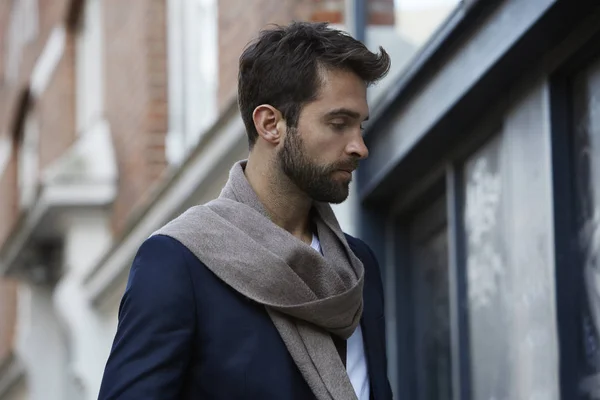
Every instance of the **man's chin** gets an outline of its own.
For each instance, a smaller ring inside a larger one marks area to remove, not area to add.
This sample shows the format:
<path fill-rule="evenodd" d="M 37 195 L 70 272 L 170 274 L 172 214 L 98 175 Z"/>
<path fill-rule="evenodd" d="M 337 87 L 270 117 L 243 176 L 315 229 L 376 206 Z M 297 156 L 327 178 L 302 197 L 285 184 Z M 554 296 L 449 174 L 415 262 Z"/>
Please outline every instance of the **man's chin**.
<path fill-rule="evenodd" d="M 347 196 L 342 199 L 331 199 L 333 200 L 328 202 L 328 203 L 338 205 L 338 204 L 342 204 L 345 200 L 346 201 L 348 196 Z"/>
<path fill-rule="evenodd" d="M 338 192 L 334 193 L 330 193 L 326 195 L 319 197 L 323 200 L 317 200 L 317 201 L 329 203 L 334 204 L 339 204 L 343 203 L 347 199 L 349 195 L 349 190 L 347 186 L 344 191 L 340 189 Z"/>

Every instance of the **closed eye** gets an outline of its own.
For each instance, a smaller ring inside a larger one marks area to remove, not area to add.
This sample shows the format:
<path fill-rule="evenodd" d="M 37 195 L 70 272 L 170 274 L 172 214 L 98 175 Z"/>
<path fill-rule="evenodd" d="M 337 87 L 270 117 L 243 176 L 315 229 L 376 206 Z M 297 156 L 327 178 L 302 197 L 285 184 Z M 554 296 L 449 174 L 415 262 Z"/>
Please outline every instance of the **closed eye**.
<path fill-rule="evenodd" d="M 331 125 L 334 129 L 339 131 L 343 130 L 347 128 L 347 124 L 343 123 L 342 124 L 336 123 L 331 123 Z"/>

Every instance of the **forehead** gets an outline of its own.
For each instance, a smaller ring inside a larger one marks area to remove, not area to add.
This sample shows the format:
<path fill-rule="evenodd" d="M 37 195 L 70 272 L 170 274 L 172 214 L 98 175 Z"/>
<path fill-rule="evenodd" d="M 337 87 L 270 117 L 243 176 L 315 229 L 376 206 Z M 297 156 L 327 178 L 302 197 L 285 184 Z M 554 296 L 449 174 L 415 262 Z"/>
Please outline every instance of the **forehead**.
<path fill-rule="evenodd" d="M 344 70 L 322 70 L 320 74 L 321 76 L 321 83 L 316 100 L 306 105 L 306 111 L 313 113 L 325 114 L 331 110 L 340 109 L 345 109 L 353 111 L 362 116 L 363 119 L 367 117 L 369 113 L 367 101 L 367 86 L 365 82 L 353 72 Z"/>

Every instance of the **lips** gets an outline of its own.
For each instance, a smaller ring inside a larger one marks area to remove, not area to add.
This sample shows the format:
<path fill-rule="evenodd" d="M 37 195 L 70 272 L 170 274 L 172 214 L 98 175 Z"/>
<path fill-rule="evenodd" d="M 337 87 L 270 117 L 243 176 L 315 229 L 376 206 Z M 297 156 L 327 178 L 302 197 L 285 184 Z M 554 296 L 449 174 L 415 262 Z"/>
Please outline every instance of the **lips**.
<path fill-rule="evenodd" d="M 351 174 L 352 174 L 353 171 L 357 169 L 358 165 L 358 163 L 353 163 L 349 164 L 343 164 L 338 167 L 338 170 L 341 171 L 347 172 Z"/>

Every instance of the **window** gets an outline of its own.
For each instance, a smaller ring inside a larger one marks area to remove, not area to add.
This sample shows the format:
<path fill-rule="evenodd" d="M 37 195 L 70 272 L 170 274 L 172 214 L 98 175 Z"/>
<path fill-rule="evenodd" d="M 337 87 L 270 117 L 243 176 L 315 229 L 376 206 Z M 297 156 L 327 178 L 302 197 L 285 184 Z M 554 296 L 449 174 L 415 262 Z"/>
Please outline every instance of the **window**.
<path fill-rule="evenodd" d="M 217 63 L 217 27 L 218 17 L 216 0 L 168 0 L 168 10 L 169 116 L 169 132 L 167 136 L 167 159 L 174 164 L 180 163 L 197 143 L 202 135 L 214 122 L 217 116 L 217 90 L 218 80 Z"/>
<path fill-rule="evenodd" d="M 18 177 L 19 199 L 19 204 L 22 209 L 29 209 L 35 200 L 39 175 L 38 174 L 39 140 L 39 128 L 37 120 L 32 112 L 28 112 L 25 118 L 21 140 L 18 150 Z"/>
<path fill-rule="evenodd" d="M 401 209 L 394 222 L 394 257 L 397 268 L 386 271 L 386 280 L 394 280 L 395 300 L 392 305 L 388 302 L 388 311 L 397 314 L 388 320 L 396 334 L 390 349 L 397 349 L 396 354 L 391 354 L 390 372 L 396 376 L 391 376 L 391 383 L 396 397 L 420 400 L 453 400 L 450 311 L 451 305 L 450 287 L 449 240 L 445 188 L 442 180 L 417 201 Z"/>
<path fill-rule="evenodd" d="M 409 243 L 409 255 L 411 270 L 412 301 L 417 312 L 414 316 L 415 359 L 417 390 L 412 398 L 419 400 L 452 400 L 450 317 L 448 239 L 445 198 L 442 198 L 416 216 L 410 223 Z"/>
<path fill-rule="evenodd" d="M 577 239 L 583 276 L 584 290 L 583 300 L 581 304 L 581 323 L 580 338 L 582 358 L 580 369 L 580 388 L 584 399 L 597 399 L 600 395 L 600 59 L 590 66 L 575 78 L 572 89 L 573 106 L 573 160 L 575 164 L 574 175 L 577 213 L 576 218 Z"/>
<path fill-rule="evenodd" d="M 14 82 L 18 79 L 23 50 L 26 45 L 37 38 L 39 27 L 38 0 L 18 0 L 13 1 L 8 30 L 7 56 L 6 57 L 7 62 L 4 79 L 8 82 Z"/>
<path fill-rule="evenodd" d="M 81 22 L 76 41 L 76 126 L 77 132 L 81 135 L 91 130 L 103 120 L 104 84 L 103 73 L 102 36 L 102 21 L 101 17 L 102 9 L 101 0 L 85 0 L 81 18 Z"/>
<path fill-rule="evenodd" d="M 504 113 L 501 131 L 466 159 L 463 178 L 465 258 L 468 300 L 468 323 L 471 393 L 472 399 L 558 399 L 558 346 L 556 330 L 552 223 L 552 195 L 550 157 L 550 135 L 545 123 L 548 100 L 545 83 L 541 81 L 527 87 L 519 99 Z"/>
<path fill-rule="evenodd" d="M 505 186 L 502 181 L 504 171 L 501 166 L 502 156 L 501 137 L 497 137 L 469 159 L 465 166 L 465 207 L 464 220 L 466 235 L 466 254 L 468 298 L 470 319 L 471 365 L 473 388 L 473 398 L 521 398 L 511 391 L 510 372 L 515 361 L 511 358 L 510 339 L 506 327 L 510 325 L 511 311 L 507 295 L 511 290 L 507 267 L 507 253 L 505 249 L 503 214 L 502 210 Z"/>
<path fill-rule="evenodd" d="M 386 266 L 386 278 L 396 283 L 385 288 L 394 292 L 393 318 L 387 319 L 393 340 L 390 371 L 396 397 L 433 400 L 526 399 L 557 399 L 559 395 L 558 374 L 559 362 L 556 317 L 552 185 L 549 124 L 539 123 L 547 118 L 548 94 L 545 83 L 540 80 L 512 92 L 513 103 L 499 108 L 473 129 L 468 142 L 458 143 L 429 171 L 406 188 L 399 189 L 402 219 L 393 227 L 393 248 L 387 247 L 395 255 Z"/>

